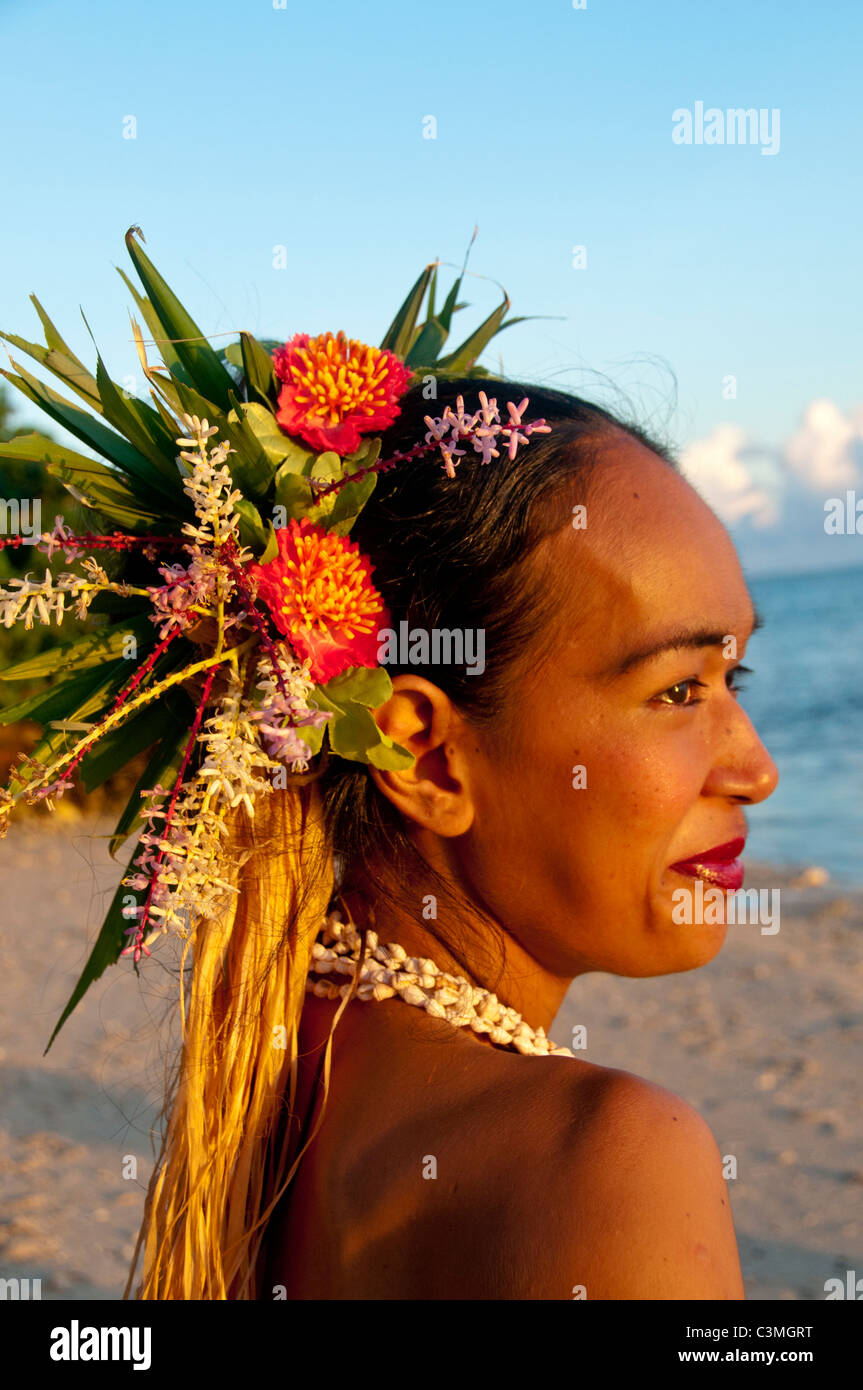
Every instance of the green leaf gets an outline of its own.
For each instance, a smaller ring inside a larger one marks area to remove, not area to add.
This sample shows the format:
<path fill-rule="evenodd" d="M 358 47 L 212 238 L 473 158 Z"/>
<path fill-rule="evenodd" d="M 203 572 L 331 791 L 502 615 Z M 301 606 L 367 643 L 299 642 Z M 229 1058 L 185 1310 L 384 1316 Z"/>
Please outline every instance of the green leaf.
<path fill-rule="evenodd" d="M 77 706 L 67 707 L 62 711 L 64 719 L 69 723 L 89 721 L 96 722 L 108 704 L 129 678 L 129 662 L 119 661 L 100 667 L 96 673 L 93 686 Z M 50 764 L 80 738 L 84 732 L 58 728 L 46 727 L 42 737 L 30 756 L 46 765 Z M 13 773 L 7 785 L 11 792 L 16 793 L 27 784 Z"/>
<path fill-rule="evenodd" d="M 339 480 L 343 473 L 342 460 L 334 451 L 324 451 L 315 457 L 306 475 L 317 481 L 324 481 L 328 483 Z"/>
<path fill-rule="evenodd" d="M 111 467 L 80 454 L 46 436 L 35 432 L 0 443 L 0 457 L 19 462 L 42 464 L 47 472 L 84 496 L 78 498 L 100 510 L 104 515 L 121 520 L 132 529 L 147 529 L 139 524 L 142 518 L 157 519 L 160 514 L 152 508 L 153 493 L 139 483 Z"/>
<path fill-rule="evenodd" d="M 448 294 L 441 312 L 437 317 L 442 326 L 448 333 L 451 329 L 452 316 L 458 310 L 467 306 L 457 304 L 457 298 L 463 279 L 463 275 L 459 275 Z"/>
<path fill-rule="evenodd" d="M 359 448 L 343 457 L 343 469 L 345 474 L 351 474 L 362 468 L 367 468 L 377 461 L 381 451 L 382 441 L 380 436 L 367 436 L 362 442 Z"/>
<path fill-rule="evenodd" d="M 128 720 L 106 735 L 83 758 L 80 765 L 80 775 L 87 795 L 128 763 L 135 756 L 180 728 L 185 729 L 187 736 L 196 709 L 185 691 L 175 689 L 168 692 L 157 702 L 145 706 Z"/>
<path fill-rule="evenodd" d="M 0 332 L 0 336 L 31 357 L 62 380 L 93 408 L 101 411 L 101 405 L 96 382 L 89 371 L 78 360 L 52 348 L 30 343 L 21 337 Z"/>
<path fill-rule="evenodd" d="M 272 357 L 252 335 L 246 332 L 240 332 L 241 362 L 249 391 L 255 394 L 264 405 L 277 397 L 279 383 L 275 373 Z"/>
<path fill-rule="evenodd" d="M 107 966 L 116 963 L 128 941 L 126 930 L 132 923 L 132 919 L 123 918 L 122 911 L 126 898 L 131 897 L 141 906 L 145 900 L 145 890 L 134 890 L 120 881 L 96 942 L 74 989 L 52 1033 L 43 1055 L 46 1055 L 64 1023 L 83 997 L 90 985 L 101 976 Z M 137 843 L 123 876 L 129 876 L 134 870 L 134 861 L 140 851 Z"/>
<path fill-rule="evenodd" d="M 384 667 L 354 667 L 333 678 L 323 687 L 317 687 L 329 701 L 341 706 L 351 701 L 369 707 L 376 708 L 392 696 L 392 680 Z"/>
<path fill-rule="evenodd" d="M 159 380 L 159 387 L 177 414 L 189 413 L 207 421 L 217 427 L 219 440 L 227 440 L 235 452 L 231 453 L 226 461 L 235 485 L 245 494 L 259 499 L 264 497 L 273 477 L 274 468 L 242 413 L 243 407 L 231 393 L 229 400 L 230 409 L 226 412 L 192 388 L 177 380 Z M 212 445 L 215 441 L 214 437 L 208 442 Z"/>
<path fill-rule="evenodd" d="M 263 498 L 273 478 L 274 468 L 242 414 L 242 408 L 233 393 L 229 393 L 229 410 L 225 412 L 191 388 L 177 381 L 164 389 L 175 400 L 178 413 L 186 412 L 207 420 L 218 429 L 218 440 L 228 440 L 234 451 L 226 460 L 234 485 L 249 497 Z M 208 443 L 212 445 L 217 441 L 214 436 Z"/>
<path fill-rule="evenodd" d="M 142 646 L 151 647 L 155 636 L 153 625 L 147 616 L 142 614 L 119 626 L 101 629 L 69 643 L 53 647 L 33 657 L 22 660 L 0 671 L 0 680 L 22 680 L 48 675 L 59 668 L 65 671 L 83 670 L 122 654 L 124 643 L 131 634 Z M 127 661 L 126 668 L 130 675 L 132 669 Z M 146 653 L 140 652 L 139 659 Z"/>
<path fill-rule="evenodd" d="M 246 423 L 269 460 L 277 467 L 291 465 L 290 472 L 303 472 L 314 455 L 314 451 L 300 446 L 280 429 L 271 411 L 268 407 L 257 402 L 241 403 L 241 409 Z"/>
<path fill-rule="evenodd" d="M 0 371 L 12 384 L 60 425 L 139 482 L 144 487 L 173 501 L 176 494 L 158 470 L 126 440 L 104 424 L 62 397 L 30 374 L 13 360 L 13 364 L 19 373 L 19 378 L 4 368 Z"/>
<path fill-rule="evenodd" d="M 330 744 L 335 753 L 350 760 L 367 761 L 368 750 L 380 739 L 380 733 L 369 710 L 363 706 L 351 703 L 340 712 L 328 725 Z"/>
<path fill-rule="evenodd" d="M 109 853 L 115 858 L 116 852 L 136 826 L 142 806 L 141 793 L 152 789 L 158 785 L 172 785 L 179 771 L 189 735 L 189 725 L 172 716 L 175 720 L 173 728 L 169 728 L 152 754 L 134 789 L 109 841 Z"/>
<path fill-rule="evenodd" d="M 46 343 L 50 349 L 54 350 L 76 363 L 83 373 L 87 374 L 84 366 L 69 347 L 38 300 L 34 293 L 29 296 L 34 305 L 42 323 Z"/>
<path fill-rule="evenodd" d="M 342 714 L 329 722 L 328 731 L 331 747 L 336 754 L 350 760 L 367 762 L 379 767 L 386 767 L 396 770 L 412 766 L 415 760 L 413 755 L 396 743 L 379 729 L 370 710 L 365 706 L 352 702 L 347 705 Z"/>
<path fill-rule="evenodd" d="M 382 734 L 380 743 L 371 747 L 368 752 L 368 760 L 369 764 L 383 770 L 404 770 L 415 763 L 415 756 L 405 749 Z"/>
<path fill-rule="evenodd" d="M 361 511 L 377 484 L 377 474 L 371 472 L 357 482 L 348 482 L 335 493 L 335 504 L 324 523 L 329 531 L 342 537 L 348 534 Z"/>
<path fill-rule="evenodd" d="M 170 339 L 178 357 L 186 368 L 196 389 L 226 411 L 230 408 L 230 395 L 234 385 L 233 380 L 198 326 L 185 309 L 135 240 L 136 228 L 129 228 L 125 237 L 127 249 L 161 325 L 164 336 Z"/>
<path fill-rule="evenodd" d="M 427 320 L 435 317 L 435 304 L 438 274 L 438 266 L 435 265 L 430 279 L 428 291 L 428 299 L 426 315 Z"/>
<path fill-rule="evenodd" d="M 166 428 L 158 412 L 148 405 L 131 397 L 126 398 L 112 381 L 101 358 L 97 352 L 97 377 L 105 418 L 133 444 L 135 448 L 160 471 L 172 492 L 180 491 L 182 486 L 176 463 L 178 448 L 172 435 Z"/>
<path fill-rule="evenodd" d="M 309 479 L 295 473 L 285 464 L 276 475 L 275 490 L 275 503 L 285 508 L 287 519 L 300 519 L 307 516 L 313 522 L 324 524 L 325 520 L 334 509 L 337 493 L 331 493 L 316 504 L 312 502 L 313 492 Z"/>
<path fill-rule="evenodd" d="M 315 755 L 321 751 L 326 724 L 318 726 L 310 725 L 298 726 L 298 733 L 309 747 L 311 756 Z"/>
<path fill-rule="evenodd" d="M 234 509 L 240 519 L 240 538 L 242 543 L 250 548 L 258 555 L 266 548 L 270 540 L 270 536 L 258 510 L 252 502 L 245 498 L 239 498 L 234 505 Z"/>
<path fill-rule="evenodd" d="M 272 522 L 268 519 L 265 524 L 266 526 L 268 537 L 266 545 L 259 557 L 259 564 L 265 564 L 276 558 L 279 552 L 278 541 L 277 534 Z"/>
<path fill-rule="evenodd" d="M 156 511 L 142 503 L 120 474 L 97 462 L 74 456 L 82 460 L 79 466 L 70 466 L 65 457 L 47 464 L 47 472 L 60 480 L 77 499 L 96 509 L 104 516 L 120 524 L 123 528 L 136 533 L 144 533 L 163 523 L 164 511 Z"/>
<path fill-rule="evenodd" d="M 431 319 L 424 324 L 412 345 L 405 359 L 405 364 L 415 370 L 421 367 L 433 366 L 436 362 L 441 349 L 446 341 L 448 334 L 439 321 Z"/>
<path fill-rule="evenodd" d="M 334 717 L 327 724 L 328 739 L 333 752 L 350 760 L 366 762 L 378 767 L 396 770 L 411 766 L 415 760 L 413 755 L 396 743 L 377 726 L 368 704 L 372 699 L 379 705 L 391 692 L 391 683 L 388 673 L 382 668 L 355 668 L 328 682 L 325 687 L 316 686 L 314 697 L 319 708 L 332 710 Z M 359 698 L 355 699 L 343 694 L 352 690 L 359 691 Z M 334 687 L 340 698 L 334 698 Z"/>
<path fill-rule="evenodd" d="M 191 384 L 189 374 L 171 343 L 167 340 L 161 323 L 150 301 L 141 294 L 120 266 L 116 268 L 133 297 L 155 343 L 161 359 L 171 376 L 187 385 Z"/>
<path fill-rule="evenodd" d="M 448 356 L 440 359 L 437 365 L 440 369 L 454 373 L 468 370 L 500 329 L 504 317 L 510 306 L 510 299 L 505 295 L 503 301 L 464 342 L 461 346 Z"/>
<path fill-rule="evenodd" d="M 390 350 L 403 360 L 412 339 L 421 305 L 435 267 L 430 264 L 420 275 L 401 306 L 380 345 L 382 349 Z"/>
<path fill-rule="evenodd" d="M 12 724 L 26 718 L 45 726 L 52 720 L 73 717 L 69 712 L 80 708 L 80 703 L 101 686 L 104 673 L 100 670 L 89 670 L 84 673 L 56 684 L 22 701 L 7 704 L 0 712 L 0 725 Z"/>

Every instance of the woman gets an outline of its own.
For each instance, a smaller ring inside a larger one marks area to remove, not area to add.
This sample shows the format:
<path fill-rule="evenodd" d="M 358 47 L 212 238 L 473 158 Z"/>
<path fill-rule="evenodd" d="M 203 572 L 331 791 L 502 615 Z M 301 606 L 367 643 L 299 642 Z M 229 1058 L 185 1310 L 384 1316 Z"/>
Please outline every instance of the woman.
<path fill-rule="evenodd" d="M 240 881 L 229 966 L 208 967 L 206 939 L 198 945 L 183 1069 L 166 1141 L 167 1162 L 148 1199 L 144 1297 L 210 1296 L 179 1249 L 197 1250 L 224 1205 L 217 1251 L 228 1297 L 315 1299 L 741 1299 L 744 1290 L 718 1147 L 705 1121 L 681 1098 L 634 1075 L 574 1056 L 530 1056 L 394 999 L 340 1001 L 305 993 L 310 930 L 330 896 L 333 855 L 340 875 L 338 907 L 359 929 L 495 994 L 533 1029 L 548 1030 L 574 977 L 593 970 L 642 977 L 696 969 L 721 949 L 725 926 L 681 923 L 676 906 L 697 881 L 734 886 L 746 808 L 772 794 L 778 773 L 735 696 L 736 673 L 757 619 L 728 534 L 657 443 L 599 408 L 565 394 L 489 377 L 480 383 L 490 397 L 529 401 L 553 429 L 513 459 L 460 458 L 456 481 L 422 459 L 384 474 L 353 530 L 398 631 L 458 631 L 479 661 L 389 664 L 394 693 L 373 712 L 380 729 L 416 757 L 405 772 L 331 759 L 318 776 L 269 799 L 270 824 L 237 822 L 236 841 L 250 849 Z M 438 382 L 434 407 L 419 384 L 406 394 L 383 449 L 403 449 L 422 435 L 424 415 L 475 393 L 475 379 Z M 247 1107 L 248 1124 L 234 1153 L 189 1137 L 228 1098 Z M 257 1203 L 238 1200 L 231 1175 L 262 1164 Z M 285 1066 L 265 1097 L 259 1095 L 281 1019 Z M 284 883 L 284 846 L 296 831 L 304 882 Z M 246 1053 L 242 1082 L 232 1073 L 238 1048 Z"/>

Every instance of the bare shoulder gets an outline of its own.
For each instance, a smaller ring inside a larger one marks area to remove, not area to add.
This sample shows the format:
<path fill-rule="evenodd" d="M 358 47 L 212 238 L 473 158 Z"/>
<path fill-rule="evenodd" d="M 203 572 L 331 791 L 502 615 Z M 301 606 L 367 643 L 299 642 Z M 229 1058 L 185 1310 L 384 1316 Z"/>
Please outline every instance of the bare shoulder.
<path fill-rule="evenodd" d="M 719 1149 L 709 1125 L 693 1107 L 672 1092 L 628 1072 L 583 1064 L 566 1079 L 553 1101 L 570 1144 L 553 1182 L 575 1289 L 582 1288 L 587 1299 L 683 1299 L 732 1300 L 744 1298 L 738 1251 Z"/>

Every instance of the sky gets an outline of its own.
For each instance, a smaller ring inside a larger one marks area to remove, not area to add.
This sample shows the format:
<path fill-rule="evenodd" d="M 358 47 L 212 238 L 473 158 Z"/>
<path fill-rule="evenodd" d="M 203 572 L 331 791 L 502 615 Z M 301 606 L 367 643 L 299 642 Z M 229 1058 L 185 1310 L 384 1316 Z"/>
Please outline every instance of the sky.
<path fill-rule="evenodd" d="M 457 269 L 471 240 L 468 309 L 453 324 L 459 342 L 509 292 L 513 313 L 543 316 L 508 329 L 483 356 L 484 365 L 620 407 L 676 448 L 686 473 L 728 524 L 750 573 L 863 564 L 863 535 L 853 534 L 856 497 L 863 508 L 863 395 L 860 268 L 863 9 L 856 0 L 728 0 L 723 4 L 673 0 L 534 0 L 530 6 L 505 0 L 304 4 L 291 0 L 152 0 L 144 7 L 93 0 L 0 0 L 5 208 L 0 223 L 0 329 L 38 341 L 41 327 L 27 295 L 35 293 L 78 355 L 92 365 L 95 351 L 81 312 L 115 380 L 143 389 L 129 323 L 130 297 L 115 267 L 134 277 L 122 237 L 132 223 L 142 227 L 149 256 L 217 347 L 244 329 L 276 340 L 331 329 L 377 344 L 421 268 L 436 258 Z M 38 426 L 37 412 L 23 398 L 16 428 Z M 754 110 L 742 141 L 730 110 Z M 847 534 L 824 531 L 829 501 L 832 514 Z"/>

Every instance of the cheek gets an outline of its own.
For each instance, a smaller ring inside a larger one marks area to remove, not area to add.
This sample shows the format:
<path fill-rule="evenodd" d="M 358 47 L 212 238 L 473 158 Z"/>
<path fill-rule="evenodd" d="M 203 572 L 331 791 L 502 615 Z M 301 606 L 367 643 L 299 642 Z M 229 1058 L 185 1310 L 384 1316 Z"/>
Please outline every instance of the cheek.
<path fill-rule="evenodd" d="M 578 716 L 547 706 L 545 720 L 534 723 L 518 741 L 519 755 L 506 764 L 487 764 L 476 788 L 478 824 L 486 831 L 481 838 L 500 863 L 515 855 L 522 863 L 528 850 L 534 863 L 560 873 L 565 862 L 580 875 L 607 867 L 615 851 L 624 854 L 631 868 L 635 861 L 649 865 L 668 845 L 699 796 L 706 773 L 707 746 L 694 721 L 688 728 L 677 715 L 638 711 L 621 715 L 604 708 L 586 711 L 583 705 Z M 560 736 L 568 727 L 574 730 L 572 737 Z"/>
<path fill-rule="evenodd" d="M 697 800 L 703 783 L 703 748 L 680 731 L 664 728 L 649 717 L 617 726 L 612 733 L 578 744 L 572 761 L 585 767 L 586 788 L 572 792 L 567 815 L 578 819 L 581 834 L 591 840 L 598 836 L 612 838 L 621 846 L 649 857 L 653 848 L 670 840 L 680 823 Z"/>

